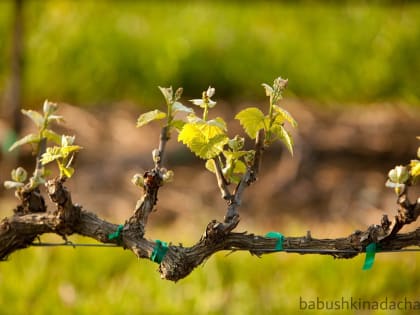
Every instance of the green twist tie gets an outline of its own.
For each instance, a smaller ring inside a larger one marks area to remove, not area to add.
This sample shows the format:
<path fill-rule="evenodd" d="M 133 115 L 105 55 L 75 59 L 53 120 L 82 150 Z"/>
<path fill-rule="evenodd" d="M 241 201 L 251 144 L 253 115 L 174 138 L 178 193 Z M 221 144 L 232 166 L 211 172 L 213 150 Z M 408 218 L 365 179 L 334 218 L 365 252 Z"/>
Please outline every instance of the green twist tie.
<path fill-rule="evenodd" d="M 120 224 L 115 232 L 109 234 L 108 237 L 109 240 L 112 240 L 120 238 L 121 234 L 122 230 L 123 232 L 124 225 L 122 224 Z"/>
<path fill-rule="evenodd" d="M 370 244 L 366 246 L 366 255 L 364 264 L 362 269 L 364 270 L 368 270 L 371 269 L 374 263 L 377 246 L 377 244 L 375 243 L 370 243 Z"/>
<path fill-rule="evenodd" d="M 276 251 L 283 251 L 283 247 L 284 235 L 278 232 L 269 232 L 264 236 L 268 238 L 273 238 L 277 239 L 277 240 L 275 248 Z"/>
<path fill-rule="evenodd" d="M 157 263 L 160 264 L 165 256 L 168 250 L 168 244 L 165 242 L 158 240 L 156 240 L 156 246 L 155 246 L 151 255 L 150 258 L 152 261 Z"/>

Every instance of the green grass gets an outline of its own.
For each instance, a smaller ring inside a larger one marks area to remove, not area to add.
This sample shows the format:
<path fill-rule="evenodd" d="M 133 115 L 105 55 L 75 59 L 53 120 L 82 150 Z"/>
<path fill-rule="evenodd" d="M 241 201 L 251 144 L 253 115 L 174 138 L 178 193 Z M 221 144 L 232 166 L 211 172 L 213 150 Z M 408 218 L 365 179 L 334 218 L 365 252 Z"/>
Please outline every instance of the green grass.
<path fill-rule="evenodd" d="M 358 1 L 345 1 L 339 5 L 326 1 L 306 1 L 281 3 L 257 1 L 236 2 L 200 1 L 165 2 L 101 1 L 28 1 L 25 11 L 26 30 L 25 81 L 25 103 L 35 106 L 46 98 L 80 104 L 107 104 L 114 101 L 129 100 L 144 106 L 153 106 L 153 102 L 160 101 L 157 85 L 183 85 L 188 95 L 196 97 L 211 83 L 217 90 L 217 98 L 264 99 L 264 93 L 259 83 L 269 82 L 279 75 L 290 79 L 288 93 L 303 98 L 332 103 L 341 102 L 365 102 L 385 100 L 397 100 L 415 104 L 420 104 L 420 89 L 418 83 L 420 68 L 420 5 L 415 3 L 387 5 Z M 11 0 L 0 2 L 0 34 L 6 40 L 0 42 L 0 88 L 6 84 Z"/>
<path fill-rule="evenodd" d="M 359 299 L 381 301 L 385 298 L 399 300 L 418 300 L 420 295 L 418 266 L 420 262 L 420 255 L 411 253 L 395 254 L 378 254 L 373 270 L 362 272 L 363 256 L 350 260 L 335 260 L 331 257 L 317 256 L 304 256 L 281 253 L 266 256 L 260 259 L 245 253 L 237 253 L 227 256 L 222 252 L 209 259 L 204 266 L 198 268 L 188 277 L 176 283 L 161 280 L 157 271 L 157 265 L 149 261 L 137 259 L 131 252 L 118 249 L 64 248 L 31 248 L 14 254 L 7 262 L 0 263 L 0 314 L 49 314 L 157 314 L 299 314 L 299 297 L 306 301 L 320 299 L 324 300 Z M 355 314 L 350 311 L 340 311 L 340 314 Z M 409 314 L 409 312 L 393 312 L 392 314 Z M 391 314 L 381 311 L 370 314 Z"/>

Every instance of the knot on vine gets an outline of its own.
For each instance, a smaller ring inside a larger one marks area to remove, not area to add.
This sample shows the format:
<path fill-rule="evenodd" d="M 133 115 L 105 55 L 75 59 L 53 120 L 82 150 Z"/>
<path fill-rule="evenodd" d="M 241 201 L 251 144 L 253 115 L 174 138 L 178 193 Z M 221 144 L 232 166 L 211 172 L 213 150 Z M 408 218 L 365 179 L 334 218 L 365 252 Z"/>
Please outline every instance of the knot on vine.
<path fill-rule="evenodd" d="M 14 209 L 14 213 L 17 215 L 23 215 L 33 213 L 46 212 L 46 206 L 45 201 L 38 187 L 30 190 L 24 190 L 18 193 L 18 197 L 21 201 L 21 204 Z"/>

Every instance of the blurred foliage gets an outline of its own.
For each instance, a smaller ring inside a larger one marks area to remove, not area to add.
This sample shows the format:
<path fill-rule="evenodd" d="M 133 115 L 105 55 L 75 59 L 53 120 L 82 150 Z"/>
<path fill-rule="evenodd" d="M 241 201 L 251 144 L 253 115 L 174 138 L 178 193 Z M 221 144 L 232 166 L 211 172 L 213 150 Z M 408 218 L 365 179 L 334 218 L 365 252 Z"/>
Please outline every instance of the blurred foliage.
<path fill-rule="evenodd" d="M 401 1 L 388 2 L 348 1 L 333 2 L 327 1 L 272 2 L 268 1 L 223 2 L 197 1 L 162 2 L 136 1 L 39 1 L 27 0 L 25 9 L 26 39 L 25 106 L 39 103 L 45 98 L 76 103 L 81 105 L 106 104 L 121 100 L 129 100 L 151 107 L 159 98 L 158 86 L 183 86 L 189 95 L 196 95 L 211 84 L 217 88 L 219 98 L 263 99 L 264 95 L 259 84 L 279 75 L 289 79 L 289 93 L 299 97 L 329 103 L 399 100 L 416 104 L 420 104 L 420 88 L 418 84 L 420 67 L 420 4 Z M 12 8 L 12 0 L 0 1 L 0 36 L 6 40 L 0 42 L 0 94 L 7 82 Z"/>
<path fill-rule="evenodd" d="M 350 260 L 339 260 L 319 255 L 299 255 L 280 253 L 267 256 L 259 259 L 246 253 L 235 253 L 229 256 L 222 252 L 209 259 L 204 266 L 198 268 L 188 277 L 176 283 L 161 280 L 156 270 L 157 265 L 149 261 L 136 259 L 131 252 L 119 249 L 67 248 L 30 248 L 12 255 L 9 262 L 0 263 L 0 314 L 28 315 L 28 309 L 32 315 L 44 314 L 132 314 L 301 314 L 299 299 L 314 300 L 318 297 L 323 300 L 360 299 L 371 301 L 396 300 L 417 300 L 420 295 L 418 266 L 420 257 L 415 253 L 389 254 L 378 254 L 372 270 L 362 271 L 364 255 Z M 390 310 L 374 312 L 373 314 L 389 314 Z M 410 312 L 390 311 L 394 314 L 409 314 Z M 342 314 L 354 314 L 354 311 L 338 311 Z"/>

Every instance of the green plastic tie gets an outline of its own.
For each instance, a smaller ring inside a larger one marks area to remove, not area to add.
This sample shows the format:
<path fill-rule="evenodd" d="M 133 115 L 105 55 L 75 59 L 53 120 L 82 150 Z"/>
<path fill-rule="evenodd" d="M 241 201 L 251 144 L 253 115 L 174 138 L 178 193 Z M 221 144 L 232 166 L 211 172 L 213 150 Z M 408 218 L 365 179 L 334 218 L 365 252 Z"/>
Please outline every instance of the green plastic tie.
<path fill-rule="evenodd" d="M 151 255 L 150 258 L 152 261 L 157 263 L 160 264 L 165 256 L 168 250 L 168 244 L 165 242 L 158 240 L 156 240 L 156 246 L 155 246 Z"/>
<path fill-rule="evenodd" d="M 278 232 L 269 232 L 264 236 L 268 238 L 273 238 L 277 239 L 277 240 L 275 248 L 276 251 L 283 251 L 283 247 L 284 235 Z"/>
<path fill-rule="evenodd" d="M 115 232 L 109 234 L 108 237 L 109 240 L 119 239 L 121 236 L 121 232 L 123 231 L 124 225 L 122 224 L 120 224 Z"/>
<path fill-rule="evenodd" d="M 366 255 L 364 264 L 362 269 L 364 270 L 368 270 L 371 269 L 374 263 L 377 246 L 377 244 L 375 243 L 370 243 L 370 244 L 366 246 Z"/>

